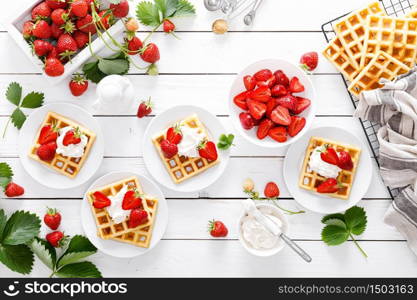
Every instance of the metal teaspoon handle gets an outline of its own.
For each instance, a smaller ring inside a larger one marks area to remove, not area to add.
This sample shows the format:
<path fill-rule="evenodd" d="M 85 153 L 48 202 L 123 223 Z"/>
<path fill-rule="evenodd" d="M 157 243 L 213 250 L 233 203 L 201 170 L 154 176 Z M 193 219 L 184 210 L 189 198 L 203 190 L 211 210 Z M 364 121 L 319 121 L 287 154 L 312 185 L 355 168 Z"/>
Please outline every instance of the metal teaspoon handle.
<path fill-rule="evenodd" d="M 287 243 L 290 248 L 291 248 L 301 257 L 307 262 L 310 263 L 312 260 L 312 258 L 299 246 L 287 236 L 283 233 L 281 233 L 280 237 Z"/>

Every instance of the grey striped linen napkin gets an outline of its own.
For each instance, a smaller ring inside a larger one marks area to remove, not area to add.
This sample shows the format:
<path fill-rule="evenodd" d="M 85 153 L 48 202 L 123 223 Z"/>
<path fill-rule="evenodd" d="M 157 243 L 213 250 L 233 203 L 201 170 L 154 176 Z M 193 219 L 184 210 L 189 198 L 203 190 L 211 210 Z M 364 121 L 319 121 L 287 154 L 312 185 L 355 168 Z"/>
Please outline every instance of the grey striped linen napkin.
<path fill-rule="evenodd" d="M 384 87 L 374 90 L 361 92 L 360 100 L 354 115 L 363 119 L 380 124 L 381 126 L 377 133 L 378 140 L 380 144 L 379 154 L 380 172 L 385 184 L 393 188 L 401 188 L 400 194 L 395 197 L 384 218 L 385 223 L 396 228 L 406 239 L 411 250 L 417 255 L 417 73 L 417 67 L 411 71 L 399 77 L 394 82 L 383 80 Z"/>

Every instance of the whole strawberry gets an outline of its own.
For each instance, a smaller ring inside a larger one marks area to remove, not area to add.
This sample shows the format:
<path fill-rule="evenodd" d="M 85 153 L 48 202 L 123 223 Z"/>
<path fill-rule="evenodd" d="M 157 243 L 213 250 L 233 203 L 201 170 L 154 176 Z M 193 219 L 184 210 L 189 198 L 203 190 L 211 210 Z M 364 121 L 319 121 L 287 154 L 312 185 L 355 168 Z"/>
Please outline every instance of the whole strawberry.
<path fill-rule="evenodd" d="M 134 32 L 138 30 L 139 29 L 139 25 L 137 20 L 134 18 L 130 18 L 126 21 L 125 26 L 127 31 Z"/>
<path fill-rule="evenodd" d="M 127 0 L 121 0 L 120 3 L 116 4 L 110 4 L 110 10 L 112 10 L 114 17 L 118 18 L 122 18 L 126 17 L 129 11 L 129 4 Z"/>
<path fill-rule="evenodd" d="M 95 34 L 97 31 L 97 30 L 94 24 L 92 16 L 89 14 L 88 13 L 85 17 L 81 18 L 76 21 L 76 27 L 81 31 L 87 33 Z"/>
<path fill-rule="evenodd" d="M 157 62 L 160 58 L 160 55 L 158 47 L 153 43 L 149 43 L 149 44 L 145 46 L 140 56 L 144 61 L 149 63 L 153 63 Z"/>
<path fill-rule="evenodd" d="M 68 19 L 68 13 L 63 9 L 57 9 L 53 11 L 52 10 L 51 17 L 52 22 L 58 26 L 61 26 L 65 24 Z"/>
<path fill-rule="evenodd" d="M 308 72 L 312 72 L 317 67 L 318 63 L 318 56 L 317 52 L 309 52 L 304 54 L 303 54 L 301 58 L 300 59 L 301 68 Z"/>
<path fill-rule="evenodd" d="M 57 210 L 52 208 L 48 208 L 46 213 L 44 216 L 44 222 L 50 229 L 55 230 L 60 226 L 61 220 L 61 215 Z"/>
<path fill-rule="evenodd" d="M 111 24 L 113 21 L 113 16 L 109 11 L 105 10 L 101 11 L 98 14 L 100 18 L 99 22 L 97 23 L 98 27 L 105 30 L 109 28 L 110 28 Z"/>
<path fill-rule="evenodd" d="M 176 144 L 172 143 L 166 139 L 164 139 L 161 143 L 160 145 L 162 152 L 166 158 L 170 159 L 171 158 L 175 156 L 178 152 L 178 148 Z"/>
<path fill-rule="evenodd" d="M 67 4 L 65 0 L 45 0 L 45 2 L 52 10 L 60 8 L 66 8 L 67 6 Z"/>
<path fill-rule="evenodd" d="M 52 34 L 50 25 L 44 20 L 41 20 L 36 22 L 32 29 L 32 35 L 38 38 L 44 39 L 48 39 L 50 38 Z"/>
<path fill-rule="evenodd" d="M 64 30 L 59 26 L 54 23 L 52 23 L 50 27 L 51 28 L 51 32 L 52 36 L 54 39 L 58 39 L 63 33 L 64 35 Z"/>
<path fill-rule="evenodd" d="M 56 58 L 47 58 L 45 62 L 44 70 L 47 75 L 53 77 L 59 76 L 63 74 L 65 70 L 64 67 L 64 66 L 60 60 Z"/>
<path fill-rule="evenodd" d="M 75 73 L 77 74 L 74 74 L 70 82 L 69 83 L 69 87 L 72 94 L 72 95 L 77 96 L 81 96 L 88 88 L 88 80 L 81 74 Z"/>
<path fill-rule="evenodd" d="M 169 20 L 167 19 L 166 18 L 163 22 L 163 29 L 165 33 L 172 33 L 175 29 L 175 24 Z"/>
<path fill-rule="evenodd" d="M 33 49 L 36 55 L 40 56 L 44 56 L 48 54 L 53 48 L 53 45 L 46 41 L 42 40 L 35 40 L 33 43 Z"/>
<path fill-rule="evenodd" d="M 276 183 L 272 182 L 268 182 L 265 187 L 264 192 L 265 197 L 272 199 L 276 198 L 279 196 L 280 192 L 278 187 Z"/>
<path fill-rule="evenodd" d="M 146 101 L 142 101 L 139 106 L 138 108 L 137 115 L 138 118 L 141 118 L 150 114 L 152 111 L 153 104 L 150 98 Z"/>
<path fill-rule="evenodd" d="M 22 33 L 24 38 L 27 39 L 31 37 L 32 36 L 32 32 L 34 25 L 35 24 L 31 21 L 26 21 L 23 25 Z"/>
<path fill-rule="evenodd" d="M 142 47 L 143 46 L 142 42 L 138 37 L 134 36 L 129 40 L 127 42 L 127 47 L 129 51 L 128 52 L 129 55 L 135 55 L 139 53 L 141 51 L 139 51 Z"/>
<path fill-rule="evenodd" d="M 46 239 L 49 243 L 52 246 L 56 248 L 62 247 L 65 243 L 67 239 L 67 237 L 60 231 L 55 231 L 46 235 Z"/>
<path fill-rule="evenodd" d="M 73 14 L 78 17 L 84 17 L 87 15 L 89 7 L 88 4 L 85 0 L 76 0 L 71 3 L 70 7 L 72 14 Z"/>
<path fill-rule="evenodd" d="M 34 7 L 31 12 L 32 20 L 37 20 L 44 19 L 48 18 L 51 14 L 51 8 L 45 2 L 41 2 L 41 3 Z"/>
<path fill-rule="evenodd" d="M 5 195 L 8 197 L 16 197 L 20 196 L 24 194 L 24 188 L 13 182 L 11 182 L 6 186 L 5 191 Z"/>
<path fill-rule="evenodd" d="M 58 53 L 59 53 L 60 57 L 65 58 L 69 58 L 74 55 L 77 50 L 78 50 L 78 46 L 74 38 L 69 34 L 62 34 L 59 38 L 56 45 Z"/>
<path fill-rule="evenodd" d="M 226 237 L 228 233 L 228 229 L 226 227 L 223 222 L 216 220 L 213 220 L 209 221 L 209 233 L 214 237 Z"/>
<path fill-rule="evenodd" d="M 72 36 L 76 42 L 78 47 L 80 49 L 84 47 L 88 44 L 89 40 L 89 36 L 88 34 L 78 30 L 79 31 L 75 31 Z"/>

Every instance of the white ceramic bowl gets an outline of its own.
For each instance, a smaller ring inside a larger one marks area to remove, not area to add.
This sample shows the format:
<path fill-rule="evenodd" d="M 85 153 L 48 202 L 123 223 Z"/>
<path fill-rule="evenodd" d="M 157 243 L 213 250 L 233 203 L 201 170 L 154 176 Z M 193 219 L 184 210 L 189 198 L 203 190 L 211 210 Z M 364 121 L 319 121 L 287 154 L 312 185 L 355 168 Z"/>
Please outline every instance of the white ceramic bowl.
<path fill-rule="evenodd" d="M 241 71 L 236 77 L 232 85 L 229 96 L 229 109 L 232 121 L 235 127 L 242 136 L 250 142 L 262 147 L 277 148 L 289 145 L 301 138 L 308 130 L 312 123 L 315 116 L 316 100 L 316 95 L 314 87 L 311 81 L 304 71 L 288 61 L 280 59 L 265 59 L 251 64 Z M 243 111 L 233 103 L 233 97 L 245 90 L 243 81 L 243 77 L 247 75 L 252 75 L 262 69 L 270 69 L 273 73 L 277 70 L 283 70 L 290 80 L 292 76 L 297 76 L 302 84 L 306 87 L 304 93 L 298 93 L 295 95 L 311 99 L 311 106 L 299 115 L 306 118 L 306 126 L 294 137 L 288 137 L 287 141 L 283 143 L 279 143 L 268 137 L 261 140 L 256 137 L 257 126 L 248 131 L 242 128 L 239 118 L 239 114 Z"/>
<path fill-rule="evenodd" d="M 239 240 L 242 245 L 250 254 L 261 257 L 266 257 L 274 255 L 281 251 L 285 247 L 285 243 L 281 238 L 278 242 L 275 248 L 262 250 L 255 249 L 246 242 L 243 237 L 242 230 L 243 219 L 247 216 L 247 212 L 243 212 L 242 216 L 240 217 L 238 226 Z M 285 216 L 280 209 L 272 204 L 261 203 L 256 205 L 258 209 L 265 213 L 266 212 L 276 217 L 281 220 L 283 225 L 282 232 L 287 235 L 289 231 L 289 223 L 286 216 Z"/>

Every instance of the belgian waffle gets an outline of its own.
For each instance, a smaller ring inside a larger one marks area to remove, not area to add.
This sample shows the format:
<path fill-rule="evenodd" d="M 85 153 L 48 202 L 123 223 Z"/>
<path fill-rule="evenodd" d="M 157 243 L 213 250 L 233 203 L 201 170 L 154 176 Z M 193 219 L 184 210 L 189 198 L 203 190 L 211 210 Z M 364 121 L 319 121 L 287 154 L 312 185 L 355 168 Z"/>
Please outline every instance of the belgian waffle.
<path fill-rule="evenodd" d="M 380 50 L 385 52 L 409 67 L 414 66 L 416 60 L 417 50 L 417 19 L 407 18 L 398 18 L 376 15 L 369 15 L 367 18 L 365 38 L 362 50 L 362 56 L 360 64 L 361 69 L 365 67 L 369 62 Z"/>
<path fill-rule="evenodd" d="M 28 155 L 31 158 L 36 161 L 45 165 L 61 174 L 71 178 L 74 178 L 80 171 L 87 158 L 92 147 L 94 143 L 96 136 L 93 132 L 77 123 L 57 113 L 53 112 L 48 112 L 40 127 L 35 139 L 34 146 L 32 146 Z M 78 127 L 82 134 L 88 138 L 88 141 L 85 147 L 83 156 L 79 158 L 73 158 L 64 156 L 60 154 L 56 153 L 54 157 L 51 161 L 44 161 L 40 159 L 36 153 L 40 145 L 38 141 L 41 130 L 45 125 L 54 125 L 60 129 L 69 126 L 76 128 Z"/>
<path fill-rule="evenodd" d="M 342 170 L 337 178 L 340 185 L 339 192 L 326 194 L 331 197 L 347 200 L 349 198 L 354 180 L 360 157 L 361 149 L 353 146 L 345 145 L 319 137 L 311 137 L 307 148 L 301 172 L 299 180 L 299 186 L 304 189 L 315 192 L 317 187 L 328 178 L 323 177 L 316 172 L 309 169 L 309 165 L 308 164 L 312 153 L 315 148 L 326 145 L 333 148 L 337 151 L 347 151 L 351 156 L 354 168 L 350 171 Z"/>
<path fill-rule="evenodd" d="M 165 139 L 166 135 L 166 130 L 156 135 L 152 140 L 156 149 L 158 152 L 161 159 L 172 179 L 176 184 L 180 183 L 212 167 L 220 162 L 219 158 L 215 161 L 210 161 L 204 158 L 200 157 L 191 157 L 181 156 L 177 154 L 173 157 L 169 159 L 165 157 L 162 151 L 160 146 L 161 142 Z M 201 122 L 196 114 L 194 114 L 180 121 L 180 125 L 184 124 L 192 128 L 198 128 L 200 132 L 204 134 L 207 139 L 209 138 L 208 134 L 204 126 Z"/>
<path fill-rule="evenodd" d="M 335 67 L 349 80 L 351 80 L 358 74 L 359 70 L 356 62 L 352 62 L 352 61 L 346 52 L 338 37 L 335 37 L 328 45 L 324 50 L 323 54 L 328 60 L 332 62 Z"/>
<path fill-rule="evenodd" d="M 131 244 L 136 246 L 145 248 L 149 248 L 152 236 L 153 229 L 155 222 L 156 216 L 156 212 L 158 203 L 157 199 L 149 197 L 143 202 L 144 209 L 148 212 L 148 214 L 150 221 L 145 224 L 145 226 L 140 226 L 132 231 L 113 237 L 110 239 L 117 241 Z"/>
<path fill-rule="evenodd" d="M 368 15 L 387 15 L 383 9 L 380 5 L 379 1 L 375 1 L 364 8 L 355 11 L 351 13 L 338 22 L 334 25 L 334 29 L 338 38 L 339 38 L 342 45 L 352 62 L 358 68 L 361 61 L 366 30 L 366 19 Z"/>
<path fill-rule="evenodd" d="M 133 228 L 128 228 L 128 219 L 120 223 L 115 223 L 111 218 L 106 208 L 98 209 L 93 206 L 94 198 L 94 193 L 98 191 L 102 192 L 105 196 L 114 196 L 127 184 L 128 190 L 132 190 L 136 189 L 139 193 L 144 194 L 137 178 L 133 176 L 117 182 L 92 190 L 87 193 L 87 198 L 90 204 L 92 211 L 98 230 L 98 235 L 104 239 L 108 239 L 118 237 L 129 233 L 138 230 L 151 226 L 154 220 L 153 217 L 157 208 L 157 200 L 146 196 L 142 197 L 147 201 L 142 201 L 143 209 L 147 211 L 149 217 L 147 222 L 137 227 Z"/>
<path fill-rule="evenodd" d="M 396 76 L 406 73 L 410 70 L 410 68 L 393 57 L 383 51 L 379 51 L 374 57 L 349 85 L 348 90 L 355 95 L 358 96 L 362 91 L 375 89 L 381 87 L 380 79 L 384 78 L 388 80 L 392 80 L 396 78 Z"/>

